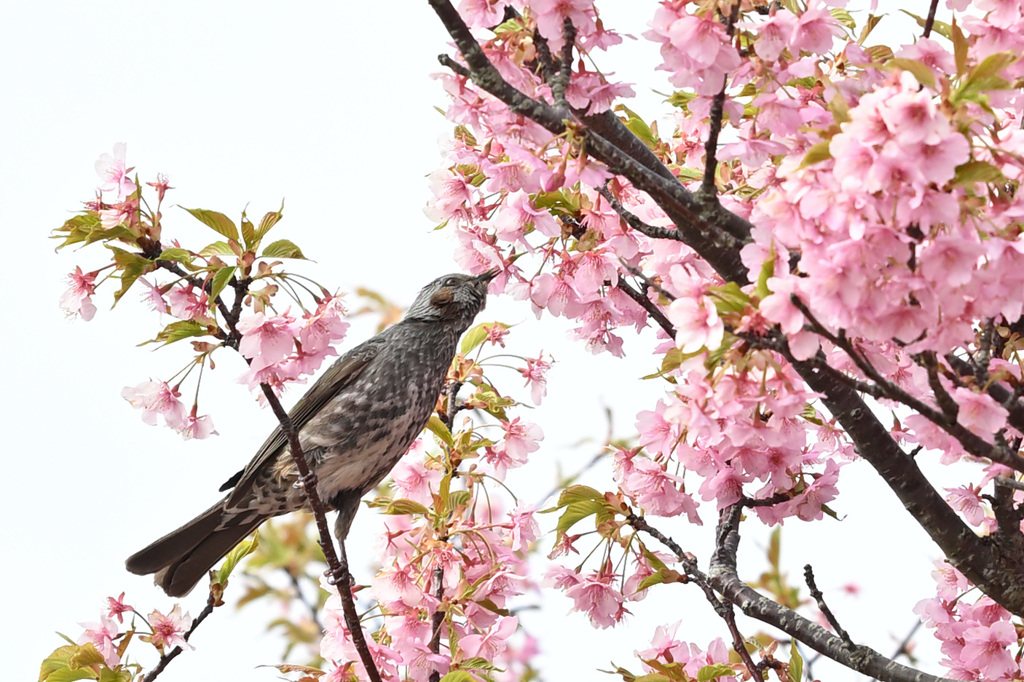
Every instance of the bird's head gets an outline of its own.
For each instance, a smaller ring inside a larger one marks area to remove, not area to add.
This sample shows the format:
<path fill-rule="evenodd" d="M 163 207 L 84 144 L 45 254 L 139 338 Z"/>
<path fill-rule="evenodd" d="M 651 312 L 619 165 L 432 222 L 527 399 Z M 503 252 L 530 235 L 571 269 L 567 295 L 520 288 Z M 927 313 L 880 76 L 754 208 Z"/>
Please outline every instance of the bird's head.
<path fill-rule="evenodd" d="M 439 277 L 424 287 L 408 310 L 405 316 L 405 320 L 425 321 L 449 323 L 457 327 L 460 334 L 470 326 L 475 316 L 484 308 L 489 283 L 497 274 L 498 270 L 490 270 L 482 274 L 474 276 L 455 273 Z"/>

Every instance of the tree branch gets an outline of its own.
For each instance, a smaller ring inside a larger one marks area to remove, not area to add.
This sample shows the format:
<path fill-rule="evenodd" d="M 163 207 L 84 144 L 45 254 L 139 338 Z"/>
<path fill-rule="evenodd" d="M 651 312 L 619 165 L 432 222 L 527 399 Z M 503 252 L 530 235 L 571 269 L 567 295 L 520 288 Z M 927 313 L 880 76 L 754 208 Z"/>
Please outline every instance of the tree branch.
<path fill-rule="evenodd" d="M 261 388 L 287 439 L 289 451 L 316 522 L 319 538 L 319 544 L 324 554 L 332 582 L 337 588 L 342 603 L 345 622 L 371 682 L 382 682 L 365 640 L 351 592 L 351 580 L 343 540 L 339 538 L 341 546 L 340 558 L 335 548 L 327 522 L 325 508 L 317 492 L 317 477 L 308 465 L 296 431 L 288 414 L 284 409 L 273 390 L 267 383 L 260 383 Z"/>
<path fill-rule="evenodd" d="M 835 661 L 860 673 L 874 677 L 883 682 L 946 682 L 947 679 L 924 673 L 898 663 L 865 646 L 850 647 L 839 637 L 793 611 L 760 594 L 745 583 L 738 575 L 736 564 L 740 536 L 738 530 L 742 506 L 737 504 L 722 510 L 717 531 L 717 547 L 712 559 L 709 577 L 712 586 L 729 601 L 737 606 L 747 615 L 782 630 L 794 638 Z"/>
<path fill-rule="evenodd" d="M 728 80 L 728 76 L 723 74 L 723 81 L 721 90 L 715 95 L 709 113 L 709 129 L 707 138 L 705 142 L 705 168 L 699 194 L 704 201 L 710 204 L 718 204 L 717 191 L 715 179 L 718 165 L 717 156 L 718 139 L 722 128 L 724 115 L 724 105 Z M 737 0 L 733 4 L 727 23 L 726 32 L 730 38 L 734 35 L 735 23 L 738 18 L 741 3 Z"/>

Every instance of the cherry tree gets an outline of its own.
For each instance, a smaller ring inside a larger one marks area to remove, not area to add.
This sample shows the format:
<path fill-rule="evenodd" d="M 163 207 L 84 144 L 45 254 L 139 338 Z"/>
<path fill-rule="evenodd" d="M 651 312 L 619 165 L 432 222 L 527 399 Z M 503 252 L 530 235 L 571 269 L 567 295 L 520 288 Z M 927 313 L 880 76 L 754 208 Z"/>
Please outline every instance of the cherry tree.
<path fill-rule="evenodd" d="M 895 20 L 873 4 L 666 0 L 653 7 L 645 39 L 657 43 L 670 86 L 665 117 L 646 119 L 623 104 L 635 90 L 611 76 L 619 35 L 590 0 L 428 2 L 454 43 L 439 59 L 453 133 L 443 168 L 432 174 L 429 216 L 458 238 L 457 258 L 468 272 L 500 271 L 490 290 L 528 303 L 537 315 L 569 318 L 582 349 L 622 356 L 625 337 L 643 331 L 664 392 L 656 403 L 635 405 L 636 439 L 608 444 L 615 475 L 602 489 L 569 484 L 544 511 L 525 506 L 502 482 L 509 468 L 528 467 L 544 436 L 519 407 L 543 402 L 549 357 L 519 350 L 515 386 L 500 385 L 492 356 L 516 338 L 507 324 L 486 322 L 467 333 L 429 428 L 370 506 L 389 516 L 368 601 L 373 615 L 359 622 L 343 557 L 334 555 L 320 501 L 310 498 L 331 577 L 311 609 L 323 630 L 319 667 L 281 666 L 286 672 L 324 679 L 529 679 L 535 643 L 516 615 L 540 584 L 563 593 L 598 629 L 620 625 L 633 602 L 656 590 L 667 601 L 695 592 L 707 600 L 719 634 L 686 642 L 667 624 L 636 644 L 637 661 L 614 672 L 625 680 L 805 679 L 807 648 L 879 681 L 939 679 L 857 643 L 830 608 L 808 565 L 805 601 L 749 586 L 736 568 L 745 528 L 805 522 L 827 530 L 847 463 L 864 459 L 943 555 L 934 572 L 935 594 L 914 610 L 941 645 L 942 665 L 953 680 L 1021 680 L 1024 603 L 1024 485 L 1021 332 L 1024 327 L 1024 205 L 1017 193 L 1024 167 L 1024 8 L 1016 0 L 952 0 L 923 7 L 916 32 L 891 45 L 876 42 L 878 24 Z M 188 211 L 223 238 L 192 250 L 163 236 L 166 179 L 152 181 L 153 209 L 119 148 L 98 163 L 101 194 L 57 231 L 66 245 L 98 242 L 108 246 L 107 263 L 87 272 L 77 265 L 61 306 L 86 321 L 98 313 L 91 299 L 108 279 L 116 299 L 136 287 L 171 321 L 154 341 L 191 340 L 194 354 L 180 377 L 145 382 L 123 394 L 149 424 L 159 421 L 193 439 L 214 435 L 211 418 L 180 400 L 187 377 L 201 378 L 220 348 L 235 349 L 252 362 L 244 381 L 270 405 L 302 457 L 277 393 L 316 370 L 346 332 L 340 298 L 284 265 L 304 253 L 289 240 L 264 241 L 283 213 L 269 212 L 257 223 L 198 208 Z M 197 618 L 110 601 L 107 614 L 44 662 L 42 679 L 129 679 L 143 672 L 127 650 L 136 634 L 162 653 L 153 678 L 187 645 L 187 636 L 223 599 L 229 576 L 257 541 L 242 544 L 213 576 L 207 609 Z M 667 522 L 699 523 L 716 523 L 714 546 L 689 547 L 663 530 Z M 961 484 L 941 490 L 922 472 L 921 461 L 955 469 Z M 288 545 L 313 561 L 312 540 L 298 529 Z M 546 529 L 556 536 L 547 559 L 536 552 Z M 750 622 L 772 627 L 754 638 Z"/>

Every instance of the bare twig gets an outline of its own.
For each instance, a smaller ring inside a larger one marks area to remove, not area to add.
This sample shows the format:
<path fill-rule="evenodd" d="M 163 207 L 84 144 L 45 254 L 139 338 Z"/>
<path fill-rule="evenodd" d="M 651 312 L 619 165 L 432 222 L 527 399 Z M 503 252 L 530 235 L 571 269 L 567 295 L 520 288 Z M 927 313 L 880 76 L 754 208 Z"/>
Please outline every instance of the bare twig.
<path fill-rule="evenodd" d="M 929 10 L 923 29 L 923 37 L 928 39 L 934 25 L 938 4 L 938 0 L 931 0 Z"/>
<path fill-rule="evenodd" d="M 642 292 L 635 289 L 620 275 L 616 286 L 646 311 L 671 338 L 675 338 L 676 331 L 674 327 L 657 305 L 653 302 Z"/>
<path fill-rule="evenodd" d="M 722 88 L 713 99 L 709 114 L 710 119 L 708 136 L 705 142 L 705 167 L 700 190 L 701 197 L 704 201 L 717 203 L 717 195 L 715 179 L 717 172 L 717 149 L 719 136 L 722 128 L 724 115 L 724 105 L 728 80 L 728 74 L 723 74 Z M 739 0 L 734 1 L 727 23 L 726 32 L 730 38 L 733 36 L 736 22 L 739 14 L 740 4 Z"/>
<path fill-rule="evenodd" d="M 812 568 L 810 564 L 806 564 L 804 568 L 804 573 L 805 581 L 819 609 L 825 617 L 828 622 L 836 633 L 843 641 L 845 646 L 852 651 L 856 649 L 856 646 L 845 629 L 841 627 L 837 619 L 831 610 L 825 602 L 823 594 L 816 584 Z"/>

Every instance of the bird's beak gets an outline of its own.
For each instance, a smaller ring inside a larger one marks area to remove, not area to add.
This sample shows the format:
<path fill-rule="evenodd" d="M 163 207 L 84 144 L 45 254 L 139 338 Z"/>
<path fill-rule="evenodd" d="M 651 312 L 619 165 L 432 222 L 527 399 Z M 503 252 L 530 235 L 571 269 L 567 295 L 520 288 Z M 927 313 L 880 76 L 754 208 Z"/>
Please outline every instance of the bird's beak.
<path fill-rule="evenodd" d="M 493 268 L 475 277 L 476 281 L 482 284 L 489 284 L 500 272 L 497 268 Z"/>

